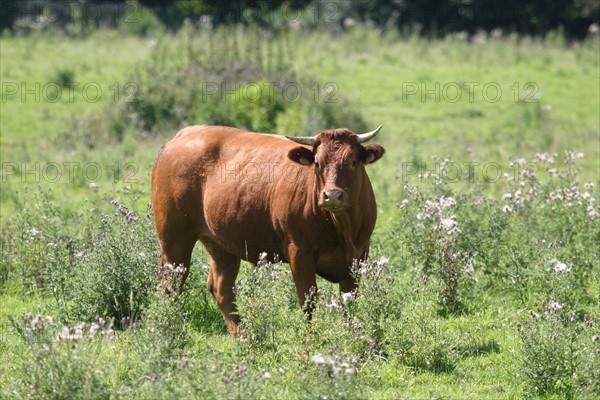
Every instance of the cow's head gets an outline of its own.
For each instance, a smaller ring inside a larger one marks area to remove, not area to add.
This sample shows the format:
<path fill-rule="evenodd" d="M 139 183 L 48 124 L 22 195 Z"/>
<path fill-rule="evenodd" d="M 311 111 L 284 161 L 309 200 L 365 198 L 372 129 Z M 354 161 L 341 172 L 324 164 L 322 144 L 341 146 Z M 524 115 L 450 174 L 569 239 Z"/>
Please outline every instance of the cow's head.
<path fill-rule="evenodd" d="M 357 134 L 346 129 L 333 129 L 322 132 L 314 137 L 287 137 L 295 142 L 307 145 L 312 145 L 312 150 L 305 147 L 298 147 L 291 150 L 288 155 L 291 160 L 304 165 L 312 165 L 317 181 L 318 191 L 318 203 L 321 208 L 334 212 L 340 212 L 358 202 L 361 190 L 367 178 L 364 165 L 377 161 L 384 153 L 384 148 L 378 145 L 369 145 L 365 146 L 361 144 L 375 137 L 381 128 L 381 124 L 376 130 L 362 134 Z"/>

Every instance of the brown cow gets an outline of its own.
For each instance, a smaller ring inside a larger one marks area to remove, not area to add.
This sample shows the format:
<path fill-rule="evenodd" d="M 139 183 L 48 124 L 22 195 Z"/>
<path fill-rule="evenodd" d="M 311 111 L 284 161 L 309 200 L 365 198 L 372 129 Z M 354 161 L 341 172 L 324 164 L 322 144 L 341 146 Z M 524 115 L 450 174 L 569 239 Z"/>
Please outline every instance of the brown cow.
<path fill-rule="evenodd" d="M 376 206 L 374 194 L 364 166 L 381 158 L 385 150 L 380 146 L 359 144 L 373 138 L 382 126 L 371 132 L 359 135 L 345 129 L 331 129 L 309 138 L 299 138 L 255 133 L 229 127 L 211 126 L 192 126 L 182 130 L 161 149 L 154 166 L 152 177 L 152 199 L 156 228 L 161 250 L 161 270 L 167 265 L 184 267 L 180 291 L 189 272 L 192 251 L 198 239 L 203 243 L 210 257 L 208 285 L 223 315 L 232 336 L 236 337 L 239 319 L 236 313 L 234 287 L 241 259 L 256 263 L 262 251 L 290 264 L 300 303 L 304 305 L 312 288 L 316 288 L 316 275 L 338 283 L 342 292 L 349 292 L 357 286 L 349 270 L 354 259 L 366 259 L 370 238 L 376 222 Z M 166 276 L 163 286 L 167 291 L 170 279 Z"/>

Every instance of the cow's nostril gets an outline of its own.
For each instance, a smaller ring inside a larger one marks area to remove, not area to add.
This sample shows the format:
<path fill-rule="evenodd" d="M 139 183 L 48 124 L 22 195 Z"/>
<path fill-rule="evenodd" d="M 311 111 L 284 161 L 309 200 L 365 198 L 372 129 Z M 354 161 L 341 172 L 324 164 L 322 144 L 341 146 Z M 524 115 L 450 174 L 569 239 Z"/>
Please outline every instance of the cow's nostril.
<path fill-rule="evenodd" d="M 343 192 L 339 191 L 329 191 L 323 193 L 323 198 L 325 202 L 332 203 L 338 203 L 342 201 L 343 196 Z"/>

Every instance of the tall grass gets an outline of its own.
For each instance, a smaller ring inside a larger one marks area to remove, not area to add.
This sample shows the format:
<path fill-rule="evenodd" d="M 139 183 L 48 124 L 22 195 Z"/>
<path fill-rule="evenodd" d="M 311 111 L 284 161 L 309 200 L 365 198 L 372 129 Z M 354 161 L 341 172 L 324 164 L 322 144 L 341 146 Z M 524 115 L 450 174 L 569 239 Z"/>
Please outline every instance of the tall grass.
<path fill-rule="evenodd" d="M 505 368 L 514 368 L 523 378 L 522 395 L 531 396 L 551 394 L 569 397 L 597 395 L 598 333 L 597 261 L 600 236 L 596 185 L 578 182 L 579 153 L 566 152 L 564 158 L 543 154 L 537 155 L 538 176 L 524 175 L 504 182 L 506 192 L 500 199 L 484 195 L 484 182 L 476 182 L 471 192 L 455 194 L 442 173 L 430 175 L 422 188 L 407 187 L 396 229 L 401 235 L 405 252 L 354 265 L 353 272 L 361 284 L 357 293 L 340 295 L 327 284 L 317 292 L 312 321 L 307 321 L 298 304 L 290 273 L 283 265 L 263 262 L 244 270 L 237 287 L 238 308 L 242 318 L 239 340 L 225 344 L 209 339 L 218 350 L 215 354 L 204 341 L 216 332 L 214 323 L 223 325 L 203 285 L 175 301 L 159 292 L 154 271 L 158 256 L 150 218 L 129 210 L 121 201 L 112 200 L 113 214 L 92 210 L 86 234 L 62 239 L 53 229 L 58 206 L 42 195 L 31 211 L 6 229 L 27 231 L 22 245 L 41 242 L 39 258 L 49 262 L 8 271 L 5 289 L 18 282 L 29 282 L 23 287 L 51 294 L 55 300 L 51 308 L 54 318 L 40 316 L 12 322 L 25 350 L 36 357 L 19 360 L 21 366 L 6 394 L 64 393 L 68 396 L 99 396 L 103 393 L 126 393 L 143 397 L 159 389 L 178 396 L 194 397 L 196 392 L 211 396 L 232 392 L 240 396 L 347 397 L 370 394 L 379 381 L 371 375 L 383 368 L 409 371 L 413 374 L 452 374 L 475 358 L 506 353 L 513 339 L 519 347 L 517 360 L 507 355 L 500 359 Z M 498 337 L 497 330 L 476 338 L 456 318 L 474 322 L 502 302 L 518 314 L 512 326 L 501 329 L 516 338 Z M 95 335 L 98 316 L 111 324 L 110 340 Z M 209 385 L 201 385 L 193 370 L 212 377 Z M 25 263 L 12 253 L 2 256 L 19 266 Z M 114 367 L 115 358 L 128 359 L 124 367 Z M 119 342 L 117 354 L 107 354 Z M 62 378 L 42 379 L 45 374 Z M 93 375 L 95 369 L 104 371 L 102 375 Z M 412 273 L 400 273 L 407 266 Z"/>

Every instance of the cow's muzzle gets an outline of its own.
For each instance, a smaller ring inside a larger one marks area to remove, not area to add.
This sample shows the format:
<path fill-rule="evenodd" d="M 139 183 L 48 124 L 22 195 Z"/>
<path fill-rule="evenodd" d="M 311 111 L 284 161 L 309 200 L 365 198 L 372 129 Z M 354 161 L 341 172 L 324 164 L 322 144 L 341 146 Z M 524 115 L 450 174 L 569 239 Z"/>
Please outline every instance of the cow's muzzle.
<path fill-rule="evenodd" d="M 338 212 L 344 209 L 346 205 L 345 193 L 341 190 L 332 190 L 328 191 L 322 191 L 320 206 L 327 211 Z"/>

